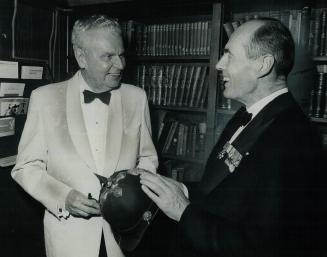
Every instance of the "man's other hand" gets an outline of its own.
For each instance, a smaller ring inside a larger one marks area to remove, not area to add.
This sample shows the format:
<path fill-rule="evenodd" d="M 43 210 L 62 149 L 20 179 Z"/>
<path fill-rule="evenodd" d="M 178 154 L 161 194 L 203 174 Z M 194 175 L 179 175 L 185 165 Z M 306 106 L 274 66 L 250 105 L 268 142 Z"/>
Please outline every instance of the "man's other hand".
<path fill-rule="evenodd" d="M 65 207 L 68 212 L 72 215 L 76 217 L 79 217 L 88 218 L 92 216 L 97 216 L 101 215 L 99 203 L 94 199 L 90 199 L 79 191 L 72 189 L 68 194 L 65 203 Z"/>

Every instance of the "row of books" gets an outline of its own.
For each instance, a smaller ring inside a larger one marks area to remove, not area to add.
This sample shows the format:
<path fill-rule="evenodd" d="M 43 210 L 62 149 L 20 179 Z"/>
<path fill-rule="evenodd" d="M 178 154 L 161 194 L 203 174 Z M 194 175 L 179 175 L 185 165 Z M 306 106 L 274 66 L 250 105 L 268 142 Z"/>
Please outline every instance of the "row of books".
<path fill-rule="evenodd" d="M 326 118 L 327 120 L 327 64 L 323 65 L 317 65 L 318 77 L 318 82 L 315 86 L 311 91 L 311 101 L 310 105 L 309 116 L 317 118 Z"/>
<path fill-rule="evenodd" d="M 180 107 L 205 108 L 208 90 L 208 67 L 206 66 L 181 64 L 173 64 L 147 65 L 143 64 L 137 66 L 136 75 L 136 85 L 142 88 L 146 91 L 148 98 L 150 104 L 161 106 L 175 106 Z"/>
<path fill-rule="evenodd" d="M 202 158 L 204 154 L 205 150 L 206 123 L 194 123 L 190 121 L 183 121 L 172 118 L 168 119 L 165 119 L 160 126 L 159 133 L 158 147 L 159 153 L 169 155 L 179 156 L 193 158 Z"/>
<path fill-rule="evenodd" d="M 232 21 L 224 23 L 223 26 L 228 37 L 232 34 L 234 30 L 244 22 L 248 20 L 260 17 L 270 17 L 275 18 L 283 22 L 290 30 L 296 44 L 310 51 L 313 56 L 327 56 L 327 42 L 326 38 L 327 28 L 327 9 L 317 8 L 311 8 L 307 6 L 300 10 L 284 10 L 256 12 L 239 13 L 235 13 L 232 18 Z"/>
<path fill-rule="evenodd" d="M 181 23 L 157 24 L 143 24 L 132 21 L 129 21 L 122 24 L 123 32 L 123 36 L 128 47 L 126 48 L 132 49 L 140 56 L 205 56 L 210 54 L 210 47 L 211 25 L 210 21 L 187 22 Z"/>

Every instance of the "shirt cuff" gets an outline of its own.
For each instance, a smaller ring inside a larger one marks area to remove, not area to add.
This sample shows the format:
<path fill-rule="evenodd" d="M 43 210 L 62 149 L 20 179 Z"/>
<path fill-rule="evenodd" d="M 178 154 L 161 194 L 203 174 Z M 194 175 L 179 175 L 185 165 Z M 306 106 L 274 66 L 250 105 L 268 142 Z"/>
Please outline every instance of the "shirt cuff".
<path fill-rule="evenodd" d="M 62 218 L 67 219 L 70 215 L 70 213 L 64 208 L 58 206 L 57 211 L 58 209 L 57 214 L 57 215 L 60 219 Z"/>

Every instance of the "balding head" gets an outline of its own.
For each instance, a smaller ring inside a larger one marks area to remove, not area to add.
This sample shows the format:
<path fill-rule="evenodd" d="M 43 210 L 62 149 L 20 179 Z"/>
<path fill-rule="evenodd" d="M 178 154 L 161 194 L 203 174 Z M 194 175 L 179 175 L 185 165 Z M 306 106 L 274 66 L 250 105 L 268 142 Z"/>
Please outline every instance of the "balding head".
<path fill-rule="evenodd" d="M 283 76 L 287 77 L 293 66 L 294 62 L 294 42 L 291 34 L 289 30 L 279 21 L 275 19 L 267 18 L 260 18 L 248 22 L 239 27 L 236 33 L 242 35 L 246 34 L 245 39 L 247 39 L 243 41 L 247 56 L 250 59 L 255 59 L 266 54 L 270 54 L 274 57 L 275 61 L 274 69 L 277 76 Z"/>

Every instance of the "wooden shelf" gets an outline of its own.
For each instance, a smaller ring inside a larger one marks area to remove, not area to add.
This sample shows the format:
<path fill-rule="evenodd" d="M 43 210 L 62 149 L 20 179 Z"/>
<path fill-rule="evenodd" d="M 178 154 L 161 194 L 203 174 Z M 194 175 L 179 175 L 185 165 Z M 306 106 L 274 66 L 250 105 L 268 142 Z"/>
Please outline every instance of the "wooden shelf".
<path fill-rule="evenodd" d="M 174 160 L 186 162 L 199 164 L 203 164 L 204 162 L 205 161 L 201 158 L 197 157 L 192 158 L 192 157 L 179 156 L 173 155 L 161 154 L 162 158 Z"/>
<path fill-rule="evenodd" d="M 207 109 L 201 108 L 183 107 L 169 106 L 162 106 L 154 105 L 150 105 L 151 108 L 158 110 L 162 110 L 177 111 L 189 112 L 206 113 L 207 111 Z"/>
<path fill-rule="evenodd" d="M 325 118 L 318 118 L 312 117 L 310 118 L 312 122 L 320 123 L 324 123 L 327 124 L 327 119 Z"/>
<path fill-rule="evenodd" d="M 318 56 L 311 58 L 315 61 L 322 62 L 327 62 L 327 56 Z"/>
<path fill-rule="evenodd" d="M 127 57 L 128 61 L 144 61 L 155 62 L 172 61 L 176 62 L 176 61 L 180 62 L 187 61 L 187 62 L 194 61 L 205 62 L 209 62 L 209 56 L 134 56 L 130 55 L 129 57 L 127 54 L 126 59 Z"/>

